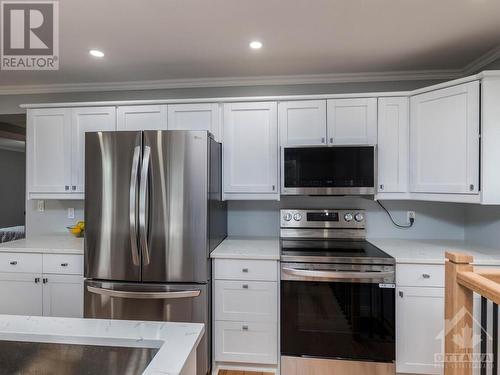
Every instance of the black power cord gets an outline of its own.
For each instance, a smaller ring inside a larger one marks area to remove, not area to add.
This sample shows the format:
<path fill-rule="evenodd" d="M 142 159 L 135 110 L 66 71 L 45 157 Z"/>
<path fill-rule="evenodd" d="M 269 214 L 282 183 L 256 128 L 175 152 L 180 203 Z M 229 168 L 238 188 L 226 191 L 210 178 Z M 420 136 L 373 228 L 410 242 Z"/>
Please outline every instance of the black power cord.
<path fill-rule="evenodd" d="M 385 208 L 379 200 L 377 200 L 377 202 L 380 206 L 387 214 L 394 225 L 399 228 L 405 228 L 403 229 L 410 228 L 413 226 L 415 220 L 414 218 L 410 218 L 410 223 L 405 225 L 403 225 L 396 223 L 389 211 Z"/>

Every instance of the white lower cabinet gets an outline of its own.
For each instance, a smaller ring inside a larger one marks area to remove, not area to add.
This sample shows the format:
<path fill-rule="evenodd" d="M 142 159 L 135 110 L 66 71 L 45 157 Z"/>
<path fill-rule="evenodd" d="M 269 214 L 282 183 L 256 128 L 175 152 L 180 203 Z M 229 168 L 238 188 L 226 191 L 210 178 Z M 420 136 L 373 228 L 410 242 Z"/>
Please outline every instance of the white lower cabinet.
<path fill-rule="evenodd" d="M 47 254 L 19 253 L 0 253 L 0 306 L 0 314 L 69 317 L 83 317 L 83 255 Z M 58 270 L 58 274 L 50 273 Z"/>
<path fill-rule="evenodd" d="M 278 262 L 273 260 L 217 259 L 214 262 L 214 353 L 215 367 L 236 364 L 240 367 L 245 367 L 244 365 L 276 368 L 278 360 Z"/>
<path fill-rule="evenodd" d="M 83 317 L 83 276 L 67 275 L 59 275 L 52 274 L 48 275 L 43 275 L 43 316 L 66 317 Z"/>
<path fill-rule="evenodd" d="M 396 372 L 400 373 L 423 374 L 442 374 L 443 370 L 435 361 L 435 357 L 443 353 L 444 343 L 440 337 L 444 327 L 444 288 L 412 287 L 398 287 L 396 297 Z"/>
<path fill-rule="evenodd" d="M 215 321 L 215 352 L 217 361 L 257 364 L 277 364 L 277 327 L 275 323 L 240 322 L 224 321 Z"/>
<path fill-rule="evenodd" d="M 42 274 L 14 273 L 1 272 L 0 275 L 0 314 L 25 315 L 30 315 L 39 316 L 43 315 L 42 284 Z"/>

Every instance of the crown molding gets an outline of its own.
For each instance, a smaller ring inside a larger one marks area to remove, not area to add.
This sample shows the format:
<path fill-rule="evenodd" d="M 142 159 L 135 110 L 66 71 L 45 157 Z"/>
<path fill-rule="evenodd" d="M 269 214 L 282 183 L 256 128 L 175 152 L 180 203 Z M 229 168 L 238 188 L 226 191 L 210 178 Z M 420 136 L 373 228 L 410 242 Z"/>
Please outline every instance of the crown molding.
<path fill-rule="evenodd" d="M 100 91 L 115 91 L 196 88 L 223 87 L 281 85 L 323 84 L 340 83 L 384 82 L 397 81 L 432 80 L 440 80 L 455 79 L 461 76 L 461 70 L 455 69 L 448 70 L 434 70 L 387 72 L 340 73 L 330 74 L 290 75 L 214 78 L 180 79 L 99 83 L 54 84 L 38 85 L 21 85 L 1 86 L 0 95 L 42 94 L 49 93 L 87 92 Z"/>
<path fill-rule="evenodd" d="M 387 82 L 394 81 L 437 80 L 452 80 L 476 73 L 483 67 L 500 58 L 500 46 L 499 45 L 460 69 L 422 70 L 408 71 L 384 72 L 340 73 L 326 74 L 284 75 L 237 77 L 204 78 L 184 79 L 175 79 L 140 81 L 61 84 L 19 85 L 1 86 L 0 95 L 11 95 L 77 92 L 150 90 L 167 89 L 230 87 L 239 87 L 277 85 L 330 84 L 337 83 Z"/>

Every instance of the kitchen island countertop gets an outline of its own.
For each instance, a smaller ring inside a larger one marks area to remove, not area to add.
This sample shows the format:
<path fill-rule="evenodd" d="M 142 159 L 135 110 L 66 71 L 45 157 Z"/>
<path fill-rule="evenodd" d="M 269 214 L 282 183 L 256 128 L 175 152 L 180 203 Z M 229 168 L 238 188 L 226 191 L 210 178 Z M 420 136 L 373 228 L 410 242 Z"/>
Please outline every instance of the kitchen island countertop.
<path fill-rule="evenodd" d="M 180 323 L 89 319 L 44 317 L 5 315 L 0 315 L 0 341 L 71 344 L 102 346 L 117 346 L 141 348 L 156 348 L 158 351 L 142 374 L 147 375 L 196 375 L 196 349 L 204 333 L 204 325 L 196 323 Z"/>

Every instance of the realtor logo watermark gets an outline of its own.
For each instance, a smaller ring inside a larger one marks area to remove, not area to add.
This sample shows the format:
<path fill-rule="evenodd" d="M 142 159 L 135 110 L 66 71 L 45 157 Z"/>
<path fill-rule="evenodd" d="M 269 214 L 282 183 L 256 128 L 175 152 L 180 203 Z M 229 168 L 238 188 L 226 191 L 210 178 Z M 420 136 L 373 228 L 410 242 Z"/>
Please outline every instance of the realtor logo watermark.
<path fill-rule="evenodd" d="M 59 70 L 58 1 L 2 1 L 0 15 L 2 36 L 1 41 L 0 70 Z"/>

